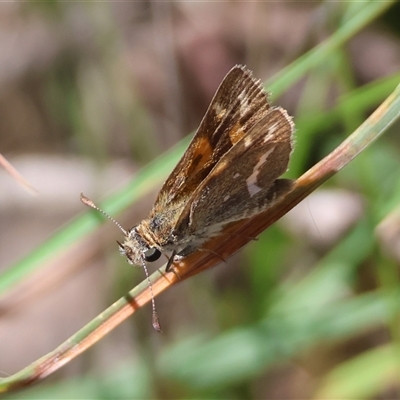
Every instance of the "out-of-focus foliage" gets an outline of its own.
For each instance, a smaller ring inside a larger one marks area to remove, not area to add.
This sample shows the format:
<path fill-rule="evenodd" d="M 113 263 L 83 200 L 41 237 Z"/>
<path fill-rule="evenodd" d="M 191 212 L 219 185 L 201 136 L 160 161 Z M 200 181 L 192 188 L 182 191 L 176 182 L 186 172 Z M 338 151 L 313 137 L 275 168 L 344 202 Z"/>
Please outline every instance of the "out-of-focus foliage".
<path fill-rule="evenodd" d="M 372 3 L 365 3 L 155 2 L 34 2 L 2 4 L 0 13 L 2 23 L 0 51 L 0 150 L 42 194 L 32 200 L 0 175 L 1 267 L 4 271 L 43 242 L 49 255 L 54 251 L 55 263 L 31 276 L 32 268 L 21 269 L 14 281 L 25 277 L 27 282 L 6 292 L 8 280 L 2 283 L 0 343 L 0 369 L 4 376 L 14 373 L 59 344 L 142 278 L 119 258 L 114 239 L 120 239 L 114 228 L 75 248 L 71 238 L 67 256 L 59 255 L 60 245 L 51 240 L 54 231 L 60 227 L 60 241 L 76 229 L 62 230 L 62 225 L 80 211 L 79 192 L 88 191 L 97 198 L 120 187 L 134 172 L 196 128 L 220 80 L 235 63 L 245 63 L 264 81 L 351 21 Z M 363 153 L 321 189 L 226 264 L 190 280 L 156 299 L 164 333 L 159 335 L 151 330 L 150 310 L 144 310 L 50 379 L 8 398 L 304 398 L 399 398 L 399 350 L 400 146 L 397 123 L 386 136 Z M 341 48 L 330 51 L 325 60 L 273 102 L 287 108 L 297 124 L 296 147 L 288 177 L 296 177 L 324 156 L 356 128 L 400 81 L 399 25 L 392 22 L 400 4 L 396 3 Z M 155 196 L 148 195 L 144 205 L 122 219 L 128 228 L 146 214 Z M 161 179 L 171 170 L 178 153 L 149 170 Z M 143 177 L 134 194 L 140 196 L 160 184 Z"/>

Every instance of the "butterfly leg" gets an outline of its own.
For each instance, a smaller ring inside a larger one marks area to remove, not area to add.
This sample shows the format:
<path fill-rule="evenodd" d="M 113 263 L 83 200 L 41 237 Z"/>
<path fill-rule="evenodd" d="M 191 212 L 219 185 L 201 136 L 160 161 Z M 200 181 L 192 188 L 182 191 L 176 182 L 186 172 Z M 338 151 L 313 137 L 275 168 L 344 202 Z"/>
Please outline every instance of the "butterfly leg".
<path fill-rule="evenodd" d="M 175 257 L 177 254 L 178 253 L 174 250 L 171 255 L 169 259 L 168 260 L 165 271 L 168 272 L 170 271 L 172 265 L 173 265 L 175 258 Z"/>

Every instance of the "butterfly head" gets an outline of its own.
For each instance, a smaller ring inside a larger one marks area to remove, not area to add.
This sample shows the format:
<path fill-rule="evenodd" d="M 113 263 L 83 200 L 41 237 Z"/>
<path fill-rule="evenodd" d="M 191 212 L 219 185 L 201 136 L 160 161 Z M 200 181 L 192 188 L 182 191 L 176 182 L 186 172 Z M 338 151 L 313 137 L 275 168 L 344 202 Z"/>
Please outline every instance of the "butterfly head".
<path fill-rule="evenodd" d="M 160 250 L 154 247 L 150 247 L 143 238 L 141 234 L 138 232 L 137 227 L 132 228 L 132 229 L 125 233 L 125 239 L 123 243 L 117 242 L 119 246 L 120 254 L 126 257 L 128 262 L 133 265 L 142 265 L 146 262 L 152 262 L 157 260 L 160 258 L 161 254 Z"/>
<path fill-rule="evenodd" d="M 100 212 L 118 226 L 120 230 L 124 233 L 125 237 L 123 244 L 117 241 L 120 250 L 120 254 L 126 257 L 128 262 L 133 265 L 141 265 L 145 267 L 145 262 L 152 262 L 158 260 L 161 255 L 161 251 L 155 247 L 150 246 L 138 231 L 138 225 L 127 231 L 117 221 L 106 213 L 96 205 L 88 198 L 81 193 L 81 201 L 86 205 Z"/>

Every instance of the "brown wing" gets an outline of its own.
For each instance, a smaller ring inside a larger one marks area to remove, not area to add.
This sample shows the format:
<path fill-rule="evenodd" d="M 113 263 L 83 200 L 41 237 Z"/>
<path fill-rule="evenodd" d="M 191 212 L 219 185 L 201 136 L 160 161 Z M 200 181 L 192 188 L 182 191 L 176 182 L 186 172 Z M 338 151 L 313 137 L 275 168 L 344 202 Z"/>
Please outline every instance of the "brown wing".
<path fill-rule="evenodd" d="M 218 89 L 194 137 L 185 153 L 165 182 L 156 200 L 154 209 L 158 210 L 158 203 L 173 202 L 184 203 L 204 179 L 222 156 L 250 130 L 267 112 L 269 108 L 267 97 L 259 81 L 254 78 L 250 70 L 238 64 L 225 77 Z"/>
<path fill-rule="evenodd" d="M 173 234 L 178 242 L 192 241 L 196 238 L 206 238 L 217 234 L 225 224 L 253 216 L 267 209 L 275 197 L 270 191 L 278 177 L 286 171 L 291 154 L 294 125 L 286 111 L 281 108 L 272 108 L 266 116 L 253 127 L 250 132 L 225 154 L 193 194 L 177 221 Z"/>

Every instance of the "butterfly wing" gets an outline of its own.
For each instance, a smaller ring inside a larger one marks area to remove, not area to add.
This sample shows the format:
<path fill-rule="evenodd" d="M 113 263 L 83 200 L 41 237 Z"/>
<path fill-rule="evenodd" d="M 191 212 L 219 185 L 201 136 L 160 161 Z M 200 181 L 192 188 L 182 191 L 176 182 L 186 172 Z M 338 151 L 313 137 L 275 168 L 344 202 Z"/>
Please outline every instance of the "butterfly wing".
<path fill-rule="evenodd" d="M 209 173 L 221 157 L 251 129 L 268 111 L 269 107 L 267 96 L 259 81 L 254 78 L 250 70 L 238 64 L 226 76 L 220 85 L 194 137 L 185 153 L 163 185 L 157 198 L 154 208 L 157 213 L 169 203 L 182 203 L 190 198 L 190 196 Z"/>
<path fill-rule="evenodd" d="M 173 233 L 176 243 L 180 243 L 180 252 L 185 245 L 195 248 L 200 243 L 213 236 L 217 235 L 226 224 L 253 216 L 266 210 L 273 202 L 275 193 L 274 184 L 279 176 L 283 174 L 287 169 L 292 149 L 292 144 L 294 125 L 286 111 L 281 108 L 272 108 L 267 113 L 254 127 L 225 154 L 195 191 L 179 217 Z"/>

